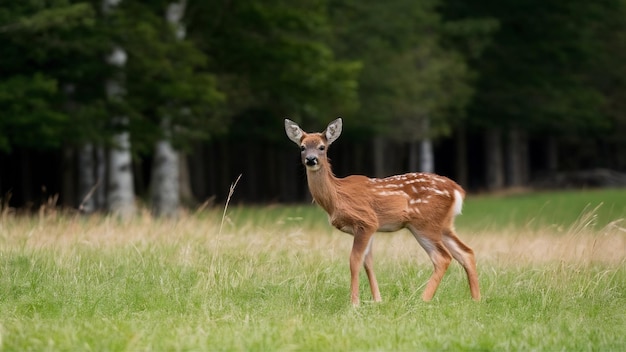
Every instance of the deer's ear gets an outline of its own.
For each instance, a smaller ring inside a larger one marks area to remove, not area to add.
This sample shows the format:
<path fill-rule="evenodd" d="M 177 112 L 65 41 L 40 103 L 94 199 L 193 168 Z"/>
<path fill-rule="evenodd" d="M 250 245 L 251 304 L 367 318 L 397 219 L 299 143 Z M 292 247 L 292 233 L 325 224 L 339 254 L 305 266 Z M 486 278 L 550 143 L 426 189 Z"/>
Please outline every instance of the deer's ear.
<path fill-rule="evenodd" d="M 330 144 L 336 140 L 340 135 L 342 131 L 342 120 L 341 118 L 337 118 L 337 119 L 333 121 L 329 124 L 324 132 L 324 134 L 327 140 L 328 144 Z"/>
<path fill-rule="evenodd" d="M 300 127 L 294 122 L 288 119 L 285 119 L 285 130 L 288 137 L 291 140 L 298 145 L 300 145 L 301 141 L 301 139 L 304 133 Z"/>

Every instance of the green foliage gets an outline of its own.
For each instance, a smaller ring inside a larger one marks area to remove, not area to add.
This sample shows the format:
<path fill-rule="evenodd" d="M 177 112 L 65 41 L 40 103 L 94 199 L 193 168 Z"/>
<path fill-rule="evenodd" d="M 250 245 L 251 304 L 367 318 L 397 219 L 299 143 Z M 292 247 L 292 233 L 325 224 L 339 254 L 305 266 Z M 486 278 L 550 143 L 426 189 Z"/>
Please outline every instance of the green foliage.
<path fill-rule="evenodd" d="M 609 2 L 563 1 L 486 1 L 470 3 L 452 0 L 447 2 L 443 10 L 447 18 L 458 19 L 485 17 L 497 20 L 498 29 L 481 59 L 474 62 L 480 75 L 476 86 L 477 94 L 471 108 L 471 122 L 478 126 L 504 127 L 517 126 L 536 132 L 566 134 L 587 133 L 592 130 L 603 131 L 609 126 L 607 116 L 602 111 L 606 103 L 606 97 L 590 80 L 593 76 L 594 62 L 598 56 L 608 52 L 598 45 L 609 32 L 602 29 L 602 22 L 617 16 Z"/>
<path fill-rule="evenodd" d="M 190 33 L 212 59 L 211 65 L 225 88 L 233 115 L 245 114 L 247 110 L 278 116 L 290 116 L 295 119 L 301 118 L 326 120 L 329 114 L 352 109 L 356 102 L 356 79 L 360 66 L 357 62 L 348 60 L 337 60 L 328 44 L 332 31 L 327 15 L 325 1 L 315 0 L 295 2 L 281 0 L 259 2 L 251 1 L 190 1 Z M 209 12 L 217 14 L 212 21 L 207 21 L 201 16 Z M 282 133 L 269 125 L 265 136 Z"/>
<path fill-rule="evenodd" d="M 452 40 L 450 26 L 439 15 L 437 9 L 438 1 L 415 2 L 400 0 L 388 2 L 364 1 L 332 1 L 330 6 L 333 25 L 337 34 L 333 43 L 339 55 L 362 62 L 364 67 L 359 83 L 360 110 L 355 114 L 354 124 L 370 130 L 381 131 L 396 139 L 403 141 L 413 141 L 425 137 L 431 137 L 449 133 L 453 125 L 463 116 L 463 112 L 473 93 L 473 89 L 470 84 L 472 75 L 466 59 Z M 456 38 L 470 37 L 471 32 L 461 32 L 457 25 Z M 430 131 L 423 131 L 423 120 L 430 120 Z M 470 26 L 470 22 L 465 22 L 465 29 Z M 476 55 L 480 48 L 474 45 Z"/>
<path fill-rule="evenodd" d="M 3 8 L 8 30 L 0 35 L 5 51 L 0 59 L 4 77 L 9 77 L 3 83 L 6 91 L 21 95 L 10 100 L 1 100 L 3 119 L 10 121 L 5 123 L 21 127 L 12 130 L 8 148 L 14 147 L 57 148 L 62 144 L 79 144 L 85 141 L 101 142 L 107 139 L 106 121 L 108 117 L 104 93 L 104 79 L 110 74 L 110 69 L 103 59 L 110 48 L 106 35 L 93 7 L 88 3 L 71 4 L 67 1 L 56 1 L 47 4 L 36 2 L 19 2 Z M 50 87 L 45 96 L 37 92 L 27 93 L 20 87 L 19 82 L 33 86 L 38 84 L 44 78 Z M 46 130 L 45 134 L 39 133 L 40 128 Z M 9 130 L 3 129 L 0 134 Z"/>
<path fill-rule="evenodd" d="M 25 5 L 18 9 L 14 15 L 6 7 L 0 14 L 0 21 L 7 23 L 0 27 L 0 33 L 22 33 L 26 32 L 37 33 L 42 33 L 48 30 L 56 30 L 59 28 L 64 28 L 88 26 L 93 24 L 94 16 L 94 12 L 91 6 L 86 3 L 68 4 L 68 1 L 54 1 L 57 7 L 44 8 L 30 16 L 28 15 L 15 19 L 14 16 L 27 8 Z M 30 4 L 35 4 L 35 2 L 30 2 Z"/>
<path fill-rule="evenodd" d="M 60 132 L 67 121 L 67 116 L 56 111 L 51 107 L 57 92 L 57 85 L 54 79 L 36 74 L 32 76 L 14 76 L 6 80 L 0 81 L 0 105 L 5 107 L 0 120 L 0 151 L 10 151 L 13 145 L 18 145 L 36 148 L 57 147 L 60 142 L 59 138 Z"/>
<path fill-rule="evenodd" d="M 123 115 L 129 118 L 134 148 L 140 151 L 150 150 L 154 141 L 164 137 L 172 138 L 176 146 L 186 148 L 191 141 L 220 135 L 233 120 L 239 128 L 231 138 L 265 138 L 276 141 L 284 139 L 275 122 L 286 116 L 317 129 L 323 128 L 330 117 L 344 116 L 359 136 L 383 133 L 403 141 L 423 138 L 422 120 L 429 119 L 432 137 L 448 134 L 467 114 L 471 126 L 519 127 L 538 134 L 608 135 L 617 143 L 626 128 L 624 101 L 626 62 L 624 49 L 626 4 L 622 1 L 483 1 L 435 0 L 421 1 L 393 0 L 384 2 L 346 0 L 188 1 L 183 23 L 187 30 L 187 38 L 178 38 L 165 17 L 168 0 L 124 0 L 104 14 L 101 0 L 9 1 L 0 8 L 0 148 L 5 152 L 17 147 L 57 148 L 63 143 L 79 145 L 86 141 L 106 142 L 114 131 L 112 118 Z M 129 54 L 124 69 L 109 66 L 104 59 L 117 44 Z M 121 79 L 126 87 L 121 99 L 107 99 L 104 82 L 114 77 Z"/>
<path fill-rule="evenodd" d="M 622 43 L 626 43 L 626 22 L 622 20 L 626 15 L 626 1 L 621 0 L 617 1 L 600 1 L 595 6 L 604 10 L 603 14 L 595 15 L 596 18 L 602 18 L 593 25 L 591 34 L 595 43 L 593 58 L 593 69 L 588 75 L 589 82 L 599 90 L 605 100 L 602 111 L 610 119 L 611 129 L 601 137 L 618 144 L 623 140 L 623 136 L 626 131 L 626 46 Z M 623 148 L 614 154 L 623 155 Z"/>
<path fill-rule="evenodd" d="M 126 93 L 124 101 L 130 114 L 134 148 L 150 150 L 156 139 L 172 138 L 178 148 L 187 148 L 191 141 L 208 138 L 225 130 L 225 116 L 217 114 L 214 109 L 224 100 L 224 94 L 218 90 L 215 76 L 207 70 L 208 57 L 197 48 L 192 41 L 176 37 L 176 28 L 165 20 L 165 3 L 149 4 L 130 2 L 119 7 L 112 15 L 112 20 L 120 29 L 117 34 L 119 38 L 117 43 L 128 53 L 128 61 L 123 70 Z M 164 131 L 173 131 L 172 135 L 164 135 Z M 169 124 L 169 128 L 163 129 L 163 123 Z"/>
<path fill-rule="evenodd" d="M 73 3 L 57 1 L 46 5 L 36 2 L 16 3 L 0 11 L 0 38 L 5 49 L 1 61 L 4 80 L 1 84 L 0 105 L 2 109 L 0 144 L 3 150 L 9 150 L 14 146 L 56 148 L 63 142 L 78 145 L 86 141 L 106 142 L 115 129 L 111 117 L 124 115 L 130 118 L 134 139 L 133 146 L 139 150 L 150 148 L 155 139 L 162 138 L 161 125 L 164 118 L 176 129 L 175 141 L 183 148 L 191 140 L 206 137 L 223 129 L 223 120 L 217 120 L 211 109 L 224 97 L 217 91 L 215 78 L 206 71 L 207 58 L 189 42 L 175 38 L 174 31 L 165 19 L 165 2 L 146 4 L 131 3 L 116 8 L 108 14 L 99 14 L 93 9 L 101 7 L 101 1 Z M 104 61 L 114 45 L 122 45 L 130 57 L 122 75 Z M 125 78 L 125 99 L 108 99 L 105 90 L 105 81 L 115 76 Z"/>

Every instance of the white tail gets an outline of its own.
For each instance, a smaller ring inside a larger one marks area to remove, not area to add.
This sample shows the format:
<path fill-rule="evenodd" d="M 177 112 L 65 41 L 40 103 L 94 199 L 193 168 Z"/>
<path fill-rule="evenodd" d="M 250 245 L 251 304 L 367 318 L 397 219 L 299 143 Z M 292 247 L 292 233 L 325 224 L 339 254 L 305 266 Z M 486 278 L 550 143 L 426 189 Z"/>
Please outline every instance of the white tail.
<path fill-rule="evenodd" d="M 359 305 L 359 272 L 362 264 L 365 268 L 374 301 L 382 301 L 373 267 L 372 245 L 374 232 L 392 232 L 405 228 L 409 230 L 428 254 L 434 266 L 434 271 L 427 284 L 422 296 L 424 300 L 431 300 L 453 257 L 463 266 L 467 274 L 472 298 L 476 300 L 480 300 L 480 294 L 474 252 L 456 236 L 453 226 L 455 216 L 461 213 L 465 192 L 459 185 L 446 177 L 427 173 L 412 173 L 379 179 L 356 175 L 340 178 L 334 176 L 326 155 L 327 147 L 338 138 L 342 130 L 342 119 L 338 118 L 330 123 L 323 133 L 306 133 L 293 121 L 285 119 L 285 129 L 288 137 L 301 148 L 302 161 L 306 168 L 308 185 L 314 200 L 328 213 L 331 224 L 338 229 L 355 236 L 350 257 L 351 285 L 351 300 L 353 305 Z"/>
<path fill-rule="evenodd" d="M 463 196 L 459 190 L 454 190 L 454 208 L 453 206 L 454 212 L 454 216 L 459 215 L 462 213 L 463 201 Z"/>

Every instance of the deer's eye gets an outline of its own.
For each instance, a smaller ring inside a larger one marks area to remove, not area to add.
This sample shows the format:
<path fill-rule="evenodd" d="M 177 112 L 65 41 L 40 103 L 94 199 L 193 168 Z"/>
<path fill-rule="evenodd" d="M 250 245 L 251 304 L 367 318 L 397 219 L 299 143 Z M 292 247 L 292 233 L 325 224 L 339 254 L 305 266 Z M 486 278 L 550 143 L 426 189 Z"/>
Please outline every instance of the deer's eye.
<path fill-rule="evenodd" d="M 325 146 L 323 145 L 321 145 L 317 148 L 321 151 L 324 151 L 325 150 Z"/>
<path fill-rule="evenodd" d="M 304 151 L 306 149 L 304 145 L 300 146 L 301 151 Z"/>

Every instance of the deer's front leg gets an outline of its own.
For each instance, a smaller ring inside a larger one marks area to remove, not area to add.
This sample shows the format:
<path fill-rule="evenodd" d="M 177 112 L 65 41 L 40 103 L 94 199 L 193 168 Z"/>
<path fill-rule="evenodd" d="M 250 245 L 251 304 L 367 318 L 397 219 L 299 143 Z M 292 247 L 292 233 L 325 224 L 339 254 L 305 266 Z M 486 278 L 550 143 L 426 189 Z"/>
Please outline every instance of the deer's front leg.
<path fill-rule="evenodd" d="M 353 306 L 358 306 L 360 302 L 359 299 L 359 275 L 360 269 L 363 264 L 366 251 L 369 245 L 370 240 L 373 233 L 369 231 L 355 231 L 353 245 L 350 257 L 351 286 L 351 301 Z"/>

